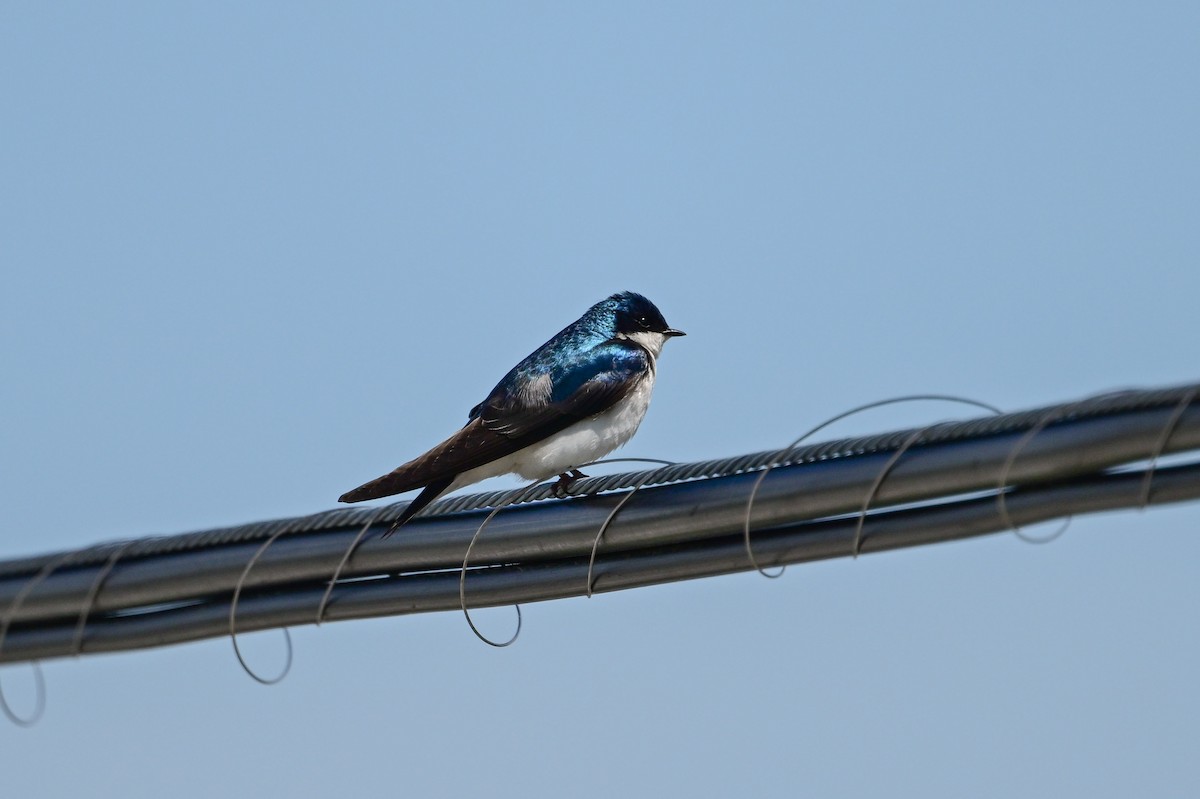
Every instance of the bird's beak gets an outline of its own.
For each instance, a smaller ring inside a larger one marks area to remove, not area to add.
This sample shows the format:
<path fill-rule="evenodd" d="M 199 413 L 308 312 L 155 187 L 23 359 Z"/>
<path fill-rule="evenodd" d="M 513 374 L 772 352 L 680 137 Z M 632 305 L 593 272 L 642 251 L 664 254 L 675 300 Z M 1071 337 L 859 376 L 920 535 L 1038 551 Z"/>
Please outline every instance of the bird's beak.
<path fill-rule="evenodd" d="M 663 335 L 670 337 L 677 337 L 684 336 L 687 334 L 680 330 L 669 328 L 663 331 Z"/>

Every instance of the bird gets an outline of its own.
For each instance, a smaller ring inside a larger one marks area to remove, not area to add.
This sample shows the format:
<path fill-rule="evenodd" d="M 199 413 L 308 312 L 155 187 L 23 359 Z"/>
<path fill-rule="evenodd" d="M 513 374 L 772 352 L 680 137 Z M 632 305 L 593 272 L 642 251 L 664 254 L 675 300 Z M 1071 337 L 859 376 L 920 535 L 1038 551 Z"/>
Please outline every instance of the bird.
<path fill-rule="evenodd" d="M 427 452 L 384 475 L 344 493 L 338 501 L 351 504 L 423 488 L 382 536 L 387 538 L 430 503 L 445 493 L 496 476 L 513 473 L 529 481 L 542 481 L 558 474 L 557 493 L 564 493 L 571 482 L 585 476 L 578 467 L 603 457 L 631 439 L 646 414 L 655 382 L 657 361 L 667 340 L 686 334 L 669 326 L 658 308 L 642 294 L 624 290 L 603 299 L 513 367 L 481 402 L 470 409 L 466 425 Z"/>

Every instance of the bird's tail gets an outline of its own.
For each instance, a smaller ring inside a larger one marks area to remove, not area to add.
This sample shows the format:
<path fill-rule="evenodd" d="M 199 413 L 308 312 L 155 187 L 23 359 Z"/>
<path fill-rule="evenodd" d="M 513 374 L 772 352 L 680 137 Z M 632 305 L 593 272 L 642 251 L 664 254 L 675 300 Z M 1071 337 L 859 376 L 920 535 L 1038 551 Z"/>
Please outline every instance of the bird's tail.
<path fill-rule="evenodd" d="M 400 515 L 380 538 L 386 538 L 390 536 L 410 519 L 447 490 L 454 478 L 448 478 L 428 484 L 417 497 L 413 499 Z"/>
<path fill-rule="evenodd" d="M 375 499 L 407 491 L 416 488 L 419 484 L 414 485 L 407 473 L 407 464 L 394 471 L 370 481 L 341 495 L 338 502 L 352 503 Z"/>
<path fill-rule="evenodd" d="M 395 471 L 369 482 L 342 495 L 338 501 L 350 503 L 368 500 L 400 493 L 415 487 L 405 483 L 399 483 Z M 388 537 L 415 515 L 445 492 L 452 484 L 454 476 L 431 482 L 411 501 L 398 518 L 381 537 Z"/>

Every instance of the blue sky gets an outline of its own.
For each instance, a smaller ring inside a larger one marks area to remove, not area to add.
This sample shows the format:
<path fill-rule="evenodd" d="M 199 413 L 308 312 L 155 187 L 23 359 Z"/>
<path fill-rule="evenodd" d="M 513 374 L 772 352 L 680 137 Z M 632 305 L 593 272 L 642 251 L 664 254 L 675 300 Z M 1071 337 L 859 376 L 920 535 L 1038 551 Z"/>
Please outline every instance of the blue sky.
<path fill-rule="evenodd" d="M 859 403 L 912 392 L 955 392 L 1014 410 L 1117 388 L 1194 381 L 1200 197 L 1200 8 L 1193 4 L 553 4 L 7 3 L 0 11 L 0 208 L 4 557 L 322 510 L 344 491 L 416 454 L 453 429 L 511 365 L 598 299 L 621 288 L 645 292 L 688 337 L 667 347 L 650 416 L 623 455 L 692 460 L 781 446 L 818 421 Z M 266 690 L 240 672 L 227 641 L 46 664 L 49 711 L 32 731 L 0 725 L 6 788 L 14 795 L 120 794 L 131 796 L 404 791 L 415 795 L 658 794 L 1009 796 L 1190 795 L 1200 778 L 1196 761 L 1196 506 L 1079 519 L 1060 541 L 1037 548 L 1008 536 L 794 568 L 780 581 L 742 575 L 527 607 L 521 641 L 501 652 L 480 644 L 455 613 L 296 629 L 296 665 L 284 683 Z M 962 415 L 950 406 L 879 410 L 829 432 L 870 432 Z M 245 636 L 249 659 L 266 673 L 283 660 L 280 635 Z M 29 669 L 5 666 L 0 677 L 14 706 L 31 704 Z M 499 637 L 512 622 L 505 609 L 480 616 Z"/>

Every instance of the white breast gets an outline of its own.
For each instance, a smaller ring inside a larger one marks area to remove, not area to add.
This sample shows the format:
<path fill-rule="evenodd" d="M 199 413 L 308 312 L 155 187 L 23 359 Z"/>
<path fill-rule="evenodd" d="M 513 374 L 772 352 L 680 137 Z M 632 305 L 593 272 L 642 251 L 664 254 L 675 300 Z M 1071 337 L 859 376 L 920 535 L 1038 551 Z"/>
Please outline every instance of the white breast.
<path fill-rule="evenodd" d="M 506 457 L 459 475 L 450 488 L 456 488 L 506 473 L 515 473 L 529 481 L 544 480 L 589 462 L 600 459 L 627 442 L 636 432 L 648 409 L 654 385 L 655 369 L 650 369 L 635 387 L 624 398 L 602 413 L 576 423 L 562 431 Z"/>

